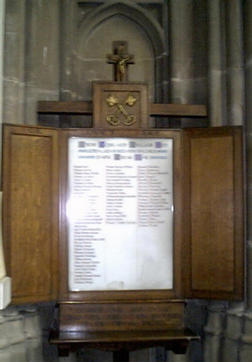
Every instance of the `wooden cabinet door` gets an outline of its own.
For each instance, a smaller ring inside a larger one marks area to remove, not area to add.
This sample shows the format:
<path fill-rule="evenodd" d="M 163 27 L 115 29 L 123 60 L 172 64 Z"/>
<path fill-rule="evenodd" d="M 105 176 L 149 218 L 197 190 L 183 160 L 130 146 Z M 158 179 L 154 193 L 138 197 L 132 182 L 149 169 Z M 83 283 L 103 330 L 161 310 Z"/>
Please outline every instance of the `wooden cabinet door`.
<path fill-rule="evenodd" d="M 221 127 L 206 129 L 193 129 L 184 131 L 185 171 L 184 184 L 185 200 L 184 229 L 185 253 L 184 258 L 185 296 L 193 298 L 222 299 L 242 299 L 244 276 L 243 263 L 244 257 L 243 253 L 244 235 L 243 198 L 244 194 L 242 158 L 243 153 L 242 144 L 242 129 L 238 127 Z"/>
<path fill-rule="evenodd" d="M 55 299 L 57 295 L 58 273 L 58 139 L 58 133 L 56 129 L 49 129 L 36 127 L 4 125 L 3 164 L 3 219 L 5 252 L 8 275 L 12 277 L 12 302 L 19 303 L 46 301 Z"/>

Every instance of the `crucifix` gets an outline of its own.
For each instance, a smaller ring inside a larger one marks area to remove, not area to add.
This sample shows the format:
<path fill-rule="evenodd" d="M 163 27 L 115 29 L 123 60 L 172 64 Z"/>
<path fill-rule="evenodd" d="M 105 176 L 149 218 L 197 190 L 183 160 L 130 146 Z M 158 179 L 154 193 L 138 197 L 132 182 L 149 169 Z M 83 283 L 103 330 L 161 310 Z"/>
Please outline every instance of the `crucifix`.
<path fill-rule="evenodd" d="M 128 72 L 127 72 L 129 63 L 130 64 L 134 64 L 134 56 L 129 54 L 127 49 L 128 45 L 126 41 L 114 41 L 112 44 L 113 50 L 113 54 L 106 55 L 108 60 L 107 63 L 109 64 L 113 64 L 114 66 L 114 81 L 119 82 L 127 81 L 128 79 Z"/>

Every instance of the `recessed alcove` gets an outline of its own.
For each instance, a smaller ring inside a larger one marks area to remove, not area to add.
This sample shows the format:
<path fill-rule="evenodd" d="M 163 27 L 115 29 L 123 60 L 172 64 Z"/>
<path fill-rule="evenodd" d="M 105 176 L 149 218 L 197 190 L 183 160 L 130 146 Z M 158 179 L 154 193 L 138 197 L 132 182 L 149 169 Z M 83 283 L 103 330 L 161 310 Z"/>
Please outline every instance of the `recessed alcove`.
<path fill-rule="evenodd" d="M 106 63 L 106 55 L 112 53 L 112 41 L 123 40 L 128 42 L 128 53 L 134 55 L 135 59 L 135 64 L 129 66 L 129 81 L 142 81 L 149 84 L 150 101 L 153 101 L 155 92 L 155 68 L 154 53 L 152 45 L 150 41 L 141 27 L 130 19 L 123 15 L 114 15 L 93 28 L 88 38 L 84 38 L 83 34 L 79 34 L 80 38 L 76 56 L 76 65 L 75 69 L 76 75 L 76 85 L 79 91 L 78 92 L 80 98 L 91 99 L 91 89 L 92 81 L 97 80 L 105 80 L 109 81 L 113 80 L 113 68 L 110 64 Z M 87 84 L 83 87 L 83 79 L 85 79 Z"/>

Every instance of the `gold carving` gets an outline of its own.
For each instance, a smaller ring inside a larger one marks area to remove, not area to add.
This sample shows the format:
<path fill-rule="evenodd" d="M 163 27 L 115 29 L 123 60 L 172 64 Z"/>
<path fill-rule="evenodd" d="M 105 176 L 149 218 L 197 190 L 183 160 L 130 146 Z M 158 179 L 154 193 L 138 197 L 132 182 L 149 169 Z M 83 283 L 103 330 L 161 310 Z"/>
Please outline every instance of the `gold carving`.
<path fill-rule="evenodd" d="M 125 121 L 123 121 L 123 124 L 127 126 L 130 126 L 136 122 L 136 117 L 133 115 L 129 115 Z"/>
<path fill-rule="evenodd" d="M 129 95 L 126 101 L 126 104 L 130 106 L 133 106 L 135 104 L 136 100 L 136 99 L 133 95 Z"/>
<path fill-rule="evenodd" d="M 107 122 L 111 125 L 114 126 L 118 126 L 119 124 L 119 120 L 116 116 L 112 115 L 108 115 L 106 118 Z"/>
<path fill-rule="evenodd" d="M 119 118 L 118 113 L 124 115 L 124 119 L 120 121 L 123 125 L 130 126 L 136 122 L 136 117 L 137 116 L 128 114 L 127 109 L 126 111 L 125 107 L 126 106 L 133 107 L 137 100 L 132 94 L 129 94 L 125 101 L 125 106 L 124 105 L 120 103 L 119 102 L 118 98 L 110 94 L 106 99 L 108 106 L 112 108 L 112 107 L 116 106 L 116 110 L 115 110 L 114 114 L 109 114 L 106 116 L 106 120 L 110 125 L 115 126 L 119 126 L 120 122 Z"/>
<path fill-rule="evenodd" d="M 111 95 L 106 99 L 108 105 L 111 107 L 112 107 L 119 102 L 117 98 Z"/>

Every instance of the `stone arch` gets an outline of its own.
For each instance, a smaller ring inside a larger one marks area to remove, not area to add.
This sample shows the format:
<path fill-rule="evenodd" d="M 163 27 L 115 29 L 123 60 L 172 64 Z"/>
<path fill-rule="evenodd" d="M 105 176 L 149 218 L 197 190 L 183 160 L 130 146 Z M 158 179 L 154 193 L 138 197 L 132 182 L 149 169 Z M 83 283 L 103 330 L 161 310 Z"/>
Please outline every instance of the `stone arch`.
<path fill-rule="evenodd" d="M 165 43 L 162 29 L 158 22 L 145 10 L 140 6 L 125 0 L 118 1 L 109 1 L 105 4 L 98 7 L 82 20 L 79 27 L 79 33 L 84 37 L 88 38 L 90 34 L 99 24 L 103 22 L 107 19 L 113 16 L 117 15 L 121 15 L 127 17 L 133 21 L 141 27 L 148 37 L 151 42 L 154 51 L 155 57 L 160 57 L 164 52 L 165 47 Z"/>
<path fill-rule="evenodd" d="M 164 67 L 169 67 L 165 62 L 167 59 L 167 54 L 165 54 L 166 45 L 163 30 L 157 20 L 146 10 L 140 6 L 126 0 L 116 1 L 106 1 L 106 4 L 101 5 L 92 11 L 89 12 L 81 21 L 78 26 L 75 47 L 75 56 L 80 53 L 85 54 L 86 43 L 94 31 L 102 24 L 114 17 L 120 16 L 134 23 L 141 29 L 152 48 L 154 65 L 154 95 L 153 100 L 161 102 L 163 93 L 162 86 Z"/>

